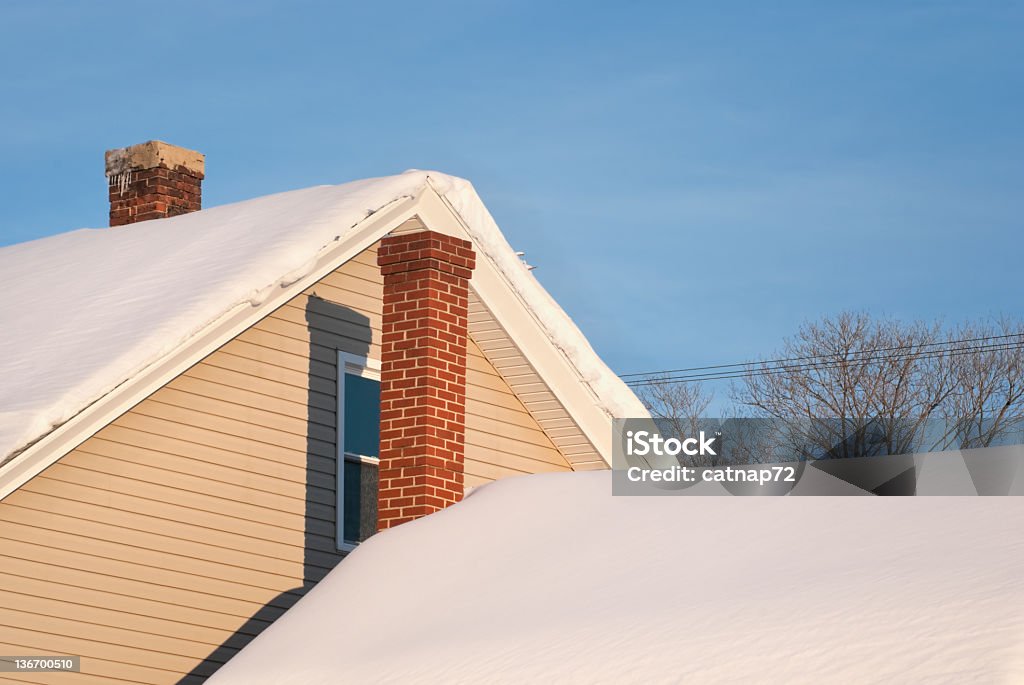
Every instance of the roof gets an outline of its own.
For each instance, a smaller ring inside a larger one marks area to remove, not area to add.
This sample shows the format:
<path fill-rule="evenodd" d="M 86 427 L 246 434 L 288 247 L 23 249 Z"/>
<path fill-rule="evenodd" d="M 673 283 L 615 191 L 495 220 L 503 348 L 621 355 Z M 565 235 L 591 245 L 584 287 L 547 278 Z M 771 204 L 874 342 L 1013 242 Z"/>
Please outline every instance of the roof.
<path fill-rule="evenodd" d="M 1024 671 L 1024 640 L 1019 619 L 1024 609 L 1024 588 L 1017 578 L 1024 559 L 1024 498 L 719 497 L 612 497 L 610 471 L 515 476 L 479 487 L 462 503 L 371 537 L 208 681 L 212 685 L 323 685 L 340 682 L 549 683 L 713 683 L 1016 682 Z M 716 484 L 695 486 L 712 492 Z"/>
<path fill-rule="evenodd" d="M 117 228 L 83 229 L 0 249 L 0 272 L 5 276 L 0 298 L 0 438 L 0 460 L 12 463 L 90 408 L 171 359 L 185 362 L 182 351 L 225 322 L 239 320 L 290 293 L 329 262 L 345 261 L 413 213 L 423 216 L 440 203 L 476 244 L 478 252 L 536 321 L 550 344 L 568 361 L 601 410 L 609 416 L 643 415 L 644 410 L 630 390 L 604 365 L 575 326 L 514 253 L 469 182 L 436 172 L 410 171 L 399 175 L 287 192 L 171 218 Z"/>

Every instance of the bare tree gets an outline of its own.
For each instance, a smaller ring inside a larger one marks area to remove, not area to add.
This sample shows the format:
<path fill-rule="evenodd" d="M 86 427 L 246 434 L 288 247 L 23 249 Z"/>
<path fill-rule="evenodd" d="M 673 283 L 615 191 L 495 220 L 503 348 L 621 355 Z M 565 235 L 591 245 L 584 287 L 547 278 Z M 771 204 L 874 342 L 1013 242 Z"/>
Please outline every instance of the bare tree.
<path fill-rule="evenodd" d="M 779 355 L 784 362 L 751 364 L 732 397 L 763 416 L 777 419 L 785 431 L 790 449 L 803 458 L 867 456 L 956 447 L 986 446 L 1024 425 L 1024 357 L 1021 325 L 1004 319 L 996 326 L 965 325 L 946 333 L 939 324 L 871 318 L 867 313 L 846 313 L 802 326 L 794 337 L 786 340 Z"/>
<path fill-rule="evenodd" d="M 1024 325 L 1005 317 L 990 325 L 963 324 L 954 334 L 955 339 L 965 341 L 955 344 L 949 361 L 957 389 L 942 407 L 942 415 L 946 429 L 940 440 L 942 449 L 955 448 L 964 449 L 990 446 L 1002 439 L 1024 428 Z"/>
<path fill-rule="evenodd" d="M 749 364 L 730 392 L 735 405 L 721 417 L 726 457 L 717 463 L 757 463 L 769 461 L 902 454 L 917 451 L 987 447 L 1024 432 L 1024 323 L 1007 317 L 990 323 L 968 323 L 947 330 L 939 324 L 874 318 L 864 312 L 848 312 L 802 325 L 773 356 L 774 360 Z M 638 393 L 666 434 L 694 435 L 707 427 L 706 412 L 714 396 L 699 382 L 680 382 L 665 375 L 648 380 Z"/>
<path fill-rule="evenodd" d="M 666 374 L 654 377 L 639 389 L 637 394 L 655 420 L 661 433 L 666 436 L 680 438 L 695 436 L 706 426 L 706 412 L 715 395 L 700 384 L 680 383 L 668 382 Z M 712 466 L 714 459 L 697 456 L 686 460 L 688 466 Z"/>
<path fill-rule="evenodd" d="M 717 456 L 699 455 L 685 458 L 685 466 L 714 466 L 730 464 L 756 464 L 777 461 L 778 437 L 764 418 L 756 416 L 745 406 L 727 407 L 719 418 L 708 417 L 707 411 L 714 398 L 714 393 L 699 383 L 673 383 L 663 373 L 638 389 L 638 395 L 650 412 L 663 436 L 680 438 L 696 436 L 702 431 L 720 431 L 723 439 L 716 442 Z"/>
<path fill-rule="evenodd" d="M 760 464 L 791 460 L 791 452 L 786 450 L 774 420 L 758 416 L 747 407 L 735 405 L 724 410 L 721 423 L 723 463 L 734 465 L 743 465 Z"/>

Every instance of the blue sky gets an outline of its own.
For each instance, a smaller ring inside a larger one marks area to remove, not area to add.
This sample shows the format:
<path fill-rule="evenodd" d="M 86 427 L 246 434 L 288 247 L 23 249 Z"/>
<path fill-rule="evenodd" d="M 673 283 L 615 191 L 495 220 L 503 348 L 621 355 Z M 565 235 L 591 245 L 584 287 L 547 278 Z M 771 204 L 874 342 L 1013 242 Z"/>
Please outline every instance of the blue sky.
<path fill-rule="evenodd" d="M 69 3 L 0 1 L 0 245 L 107 222 L 102 151 L 155 138 L 206 152 L 205 204 L 211 206 L 295 188 L 427 167 L 471 179 L 515 248 L 525 250 L 539 277 L 618 373 L 733 362 L 769 354 L 801 321 L 853 307 L 887 315 L 958 320 L 1002 312 L 1020 314 L 1024 198 L 1024 4 L 996 2 L 708 3 L 476 2 L 390 3 L 284 2 Z"/>

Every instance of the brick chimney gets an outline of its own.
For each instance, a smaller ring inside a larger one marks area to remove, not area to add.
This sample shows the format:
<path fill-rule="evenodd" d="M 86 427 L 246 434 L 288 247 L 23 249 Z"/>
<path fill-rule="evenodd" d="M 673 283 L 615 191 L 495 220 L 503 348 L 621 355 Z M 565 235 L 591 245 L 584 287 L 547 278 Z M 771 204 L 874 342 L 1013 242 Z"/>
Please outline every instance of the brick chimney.
<path fill-rule="evenodd" d="M 109 189 L 110 211 L 110 227 L 179 215 L 201 209 L 201 185 L 204 177 L 205 159 L 204 154 L 159 141 L 151 141 L 140 144 L 106 151 L 105 158 Z"/>
<path fill-rule="evenodd" d="M 448 506 L 462 499 L 464 484 L 466 357 L 468 330 L 468 284 L 476 260 L 471 242 L 435 232 L 425 231 L 383 238 L 377 255 L 383 278 L 378 530 L 389 528 Z"/>

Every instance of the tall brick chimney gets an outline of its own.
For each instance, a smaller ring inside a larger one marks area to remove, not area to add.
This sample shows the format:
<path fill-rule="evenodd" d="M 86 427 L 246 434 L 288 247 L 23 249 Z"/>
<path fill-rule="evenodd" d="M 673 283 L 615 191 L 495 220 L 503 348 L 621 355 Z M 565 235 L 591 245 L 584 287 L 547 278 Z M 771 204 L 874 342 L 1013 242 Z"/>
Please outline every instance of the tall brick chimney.
<path fill-rule="evenodd" d="M 151 141 L 140 144 L 106 151 L 105 158 L 109 189 L 110 211 L 110 227 L 179 215 L 201 209 L 201 185 L 204 177 L 205 159 L 204 154 L 159 141 Z"/>
<path fill-rule="evenodd" d="M 476 256 L 469 241 L 429 231 L 384 237 L 377 255 L 383 278 L 378 530 L 389 528 L 448 506 L 462 499 L 464 484 L 466 357 L 468 330 L 468 287 Z"/>

